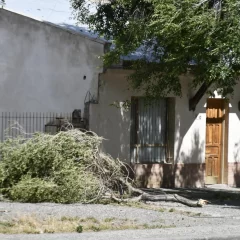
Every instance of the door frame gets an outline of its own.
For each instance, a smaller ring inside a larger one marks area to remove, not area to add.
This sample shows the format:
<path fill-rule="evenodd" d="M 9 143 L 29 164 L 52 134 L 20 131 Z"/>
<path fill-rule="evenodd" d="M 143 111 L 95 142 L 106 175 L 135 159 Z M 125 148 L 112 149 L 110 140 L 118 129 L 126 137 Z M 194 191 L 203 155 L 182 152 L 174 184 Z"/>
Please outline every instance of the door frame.
<path fill-rule="evenodd" d="M 228 184 L 228 139 L 229 119 L 229 101 L 225 99 L 220 98 L 218 99 L 223 101 L 223 120 L 222 125 L 221 148 L 220 165 L 220 169 L 219 184 Z M 207 158 L 206 152 L 205 153 L 205 178 L 204 176 L 205 185 L 216 184 L 207 181 L 206 170 L 206 156 Z M 207 126 L 207 113 L 206 116 L 206 121 L 205 126 Z M 207 129 L 206 127 L 205 134 L 205 138 L 207 133 Z M 206 113 L 208 104 L 206 102 Z M 206 151 L 206 142 L 205 144 L 205 151 Z M 214 99 L 212 98 L 208 98 L 207 101 L 210 99 Z"/>

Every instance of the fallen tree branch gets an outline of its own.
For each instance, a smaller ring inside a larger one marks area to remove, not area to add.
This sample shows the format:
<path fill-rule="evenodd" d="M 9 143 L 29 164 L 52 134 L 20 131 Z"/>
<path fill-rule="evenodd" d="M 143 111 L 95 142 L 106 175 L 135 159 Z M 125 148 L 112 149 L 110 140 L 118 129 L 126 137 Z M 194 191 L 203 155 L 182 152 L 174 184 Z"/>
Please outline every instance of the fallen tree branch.
<path fill-rule="evenodd" d="M 174 194 L 174 196 L 178 201 L 179 202 L 185 205 L 192 207 L 202 207 L 207 204 L 209 203 L 209 201 L 201 199 L 200 199 L 196 201 L 190 200 L 181 196 L 180 196 L 176 194 Z"/>
<path fill-rule="evenodd" d="M 153 195 L 145 193 L 142 194 L 137 197 L 124 199 L 125 198 L 119 198 L 117 197 L 113 194 L 107 193 L 103 198 L 107 199 L 111 199 L 119 203 L 123 202 L 127 203 L 128 202 L 133 202 L 148 201 L 152 201 L 156 202 L 157 201 L 176 202 L 181 203 L 187 206 L 192 207 L 202 207 L 207 204 L 210 203 L 206 200 L 200 199 L 195 201 L 185 198 L 176 194 L 172 195 L 171 194 L 159 195 Z"/>
<path fill-rule="evenodd" d="M 208 203 L 208 201 L 206 200 L 200 199 L 196 201 L 190 200 L 181 196 L 180 196 L 176 194 L 173 195 L 169 194 L 161 195 L 157 195 L 143 194 L 142 196 L 142 200 L 147 201 L 160 201 L 173 202 L 177 202 L 181 203 L 190 207 L 202 207 Z"/>
<path fill-rule="evenodd" d="M 120 198 L 116 197 L 115 194 L 111 193 L 107 193 L 102 197 L 105 199 L 111 199 L 115 201 L 120 203 L 123 202 L 127 202 L 125 203 L 130 202 L 137 202 L 141 201 L 142 195 L 138 196 L 139 197 L 127 198 L 128 199 Z"/>
<path fill-rule="evenodd" d="M 125 199 L 124 202 L 130 202 L 135 201 L 133 202 L 140 201 L 159 201 L 174 202 L 178 202 L 190 207 L 202 207 L 210 202 L 207 201 L 207 200 L 200 199 L 196 201 L 190 200 L 179 195 L 175 194 L 174 195 L 170 194 L 166 194 L 162 189 L 158 189 L 159 192 L 159 190 L 164 194 L 155 195 L 149 194 L 139 189 L 135 188 L 128 182 L 125 179 L 121 178 L 120 177 L 120 181 L 127 186 L 130 192 L 141 194 L 138 197 L 129 199 Z M 112 196 L 112 199 L 119 202 L 123 202 L 123 200 L 121 199 L 119 199 L 114 196 Z"/>
<path fill-rule="evenodd" d="M 139 189 L 133 187 L 129 182 L 122 178 L 119 179 L 120 181 L 121 182 L 127 186 L 129 191 L 132 192 L 139 193 L 140 194 L 144 194 L 145 192 Z"/>

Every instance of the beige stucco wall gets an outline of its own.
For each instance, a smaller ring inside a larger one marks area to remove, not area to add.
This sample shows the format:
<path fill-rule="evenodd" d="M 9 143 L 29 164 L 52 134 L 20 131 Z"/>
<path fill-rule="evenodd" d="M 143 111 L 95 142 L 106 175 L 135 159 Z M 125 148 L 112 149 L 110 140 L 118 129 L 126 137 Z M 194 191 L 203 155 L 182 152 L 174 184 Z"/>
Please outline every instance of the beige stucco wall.
<path fill-rule="evenodd" d="M 17 112 L 71 112 L 75 109 L 83 109 L 85 97 L 88 91 L 97 97 L 98 87 L 98 76 L 102 69 L 102 65 L 100 57 L 104 52 L 104 43 L 96 40 L 91 40 L 83 35 L 74 33 L 60 28 L 47 23 L 41 22 L 0 8 L 0 111 Z"/>
<path fill-rule="evenodd" d="M 229 142 L 228 147 L 228 161 L 231 162 L 240 162 L 240 112 L 238 108 L 238 103 L 240 100 L 240 90 L 239 92 L 240 86 L 240 82 L 235 88 L 234 94 L 233 96 L 229 96 L 229 134 L 228 132 L 229 137 L 228 142 Z"/>
<path fill-rule="evenodd" d="M 105 73 L 100 76 L 99 104 L 95 105 L 91 105 L 90 120 L 90 128 L 106 139 L 104 142 L 103 146 L 106 151 L 113 156 L 129 162 L 130 156 L 130 111 L 126 111 L 122 108 L 117 108 L 110 105 L 115 101 L 121 102 L 125 100 L 130 100 L 131 96 L 137 96 L 142 94 L 128 90 L 127 76 L 131 71 L 118 69 L 108 69 Z M 188 104 L 189 98 L 193 96 L 194 92 L 189 91 L 190 78 L 186 77 L 181 77 L 182 89 L 182 97 L 176 97 L 175 114 L 174 159 L 175 163 L 205 163 L 205 146 L 206 124 L 206 104 L 207 96 L 204 96 L 198 104 L 195 111 L 189 111 Z M 229 107 L 229 132 L 228 155 L 228 161 L 233 162 L 240 161 L 240 113 L 238 109 L 238 101 L 240 101 L 240 92 L 236 91 L 240 88 L 240 83 L 237 87 L 233 98 L 230 98 Z"/>
<path fill-rule="evenodd" d="M 130 111 L 125 111 L 123 107 L 118 108 L 110 105 L 119 100 L 120 103 L 126 100 L 130 100 L 132 96 L 137 96 L 137 94 L 128 90 L 127 77 L 130 72 L 125 70 L 117 69 L 109 69 L 105 73 L 100 75 L 99 100 L 99 104 L 92 104 L 90 107 L 90 129 L 105 138 L 103 145 L 105 151 L 110 154 L 114 157 L 119 157 L 121 160 L 129 162 L 130 156 Z"/>
<path fill-rule="evenodd" d="M 175 118 L 175 163 L 201 163 L 205 162 L 205 143 L 206 121 L 206 97 L 203 97 L 196 107 L 195 111 L 189 111 L 189 99 L 195 94 L 189 90 L 190 79 L 184 77 L 181 82 L 182 86 L 182 97 L 176 97 Z"/>
<path fill-rule="evenodd" d="M 130 158 L 130 111 L 125 111 L 122 107 L 118 108 L 110 105 L 117 101 L 122 102 L 126 100 L 130 100 L 132 96 L 140 96 L 142 93 L 137 93 L 129 89 L 127 77 L 130 72 L 131 71 L 118 69 L 108 69 L 105 73 L 100 75 L 99 104 L 95 105 L 91 105 L 90 112 L 90 128 L 97 133 L 105 138 L 103 149 L 114 157 L 118 157 L 123 160 L 129 162 Z M 205 123 L 206 119 L 205 108 L 205 100 L 203 99 L 198 105 L 195 112 L 189 111 L 188 108 L 188 96 L 189 98 L 188 86 L 189 82 L 187 77 L 182 77 L 183 91 L 183 95 L 181 98 L 177 98 L 175 105 L 175 117 L 174 156 L 174 163 L 203 163 L 205 151 L 204 147 L 205 135 Z"/>

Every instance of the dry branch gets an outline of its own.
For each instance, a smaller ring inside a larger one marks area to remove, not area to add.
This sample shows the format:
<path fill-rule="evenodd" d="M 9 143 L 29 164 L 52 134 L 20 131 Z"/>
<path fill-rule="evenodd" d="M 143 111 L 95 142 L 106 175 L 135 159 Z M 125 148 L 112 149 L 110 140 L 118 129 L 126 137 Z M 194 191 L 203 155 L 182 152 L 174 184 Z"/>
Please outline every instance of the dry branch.
<path fill-rule="evenodd" d="M 176 194 L 172 195 L 170 194 L 161 195 L 157 195 L 143 194 L 142 196 L 142 200 L 147 201 L 161 201 L 174 202 L 178 202 L 190 207 L 203 207 L 206 203 L 207 205 L 208 201 L 201 199 L 200 199 L 196 201 L 190 200 L 181 196 L 180 196 Z"/>
<path fill-rule="evenodd" d="M 159 190 L 163 193 L 159 195 L 152 195 L 145 192 L 139 189 L 133 187 L 132 184 L 121 178 L 120 181 L 127 186 L 130 192 L 139 194 L 141 195 L 135 198 L 128 199 L 126 200 L 130 202 L 143 201 L 159 201 L 174 202 L 178 202 L 190 207 L 202 207 L 208 203 L 210 203 L 206 200 L 200 199 L 196 201 L 190 200 L 176 194 L 166 194 L 162 189 L 158 189 L 159 192 Z M 119 199 L 114 196 L 112 196 L 112 199 L 116 201 L 121 202 L 121 199 Z"/>
<path fill-rule="evenodd" d="M 185 205 L 191 207 L 202 207 L 208 203 L 210 203 L 206 200 L 200 199 L 196 201 L 190 200 L 176 194 L 172 195 L 171 194 L 157 195 L 153 195 L 145 193 L 143 193 L 137 197 L 129 198 L 125 199 L 116 197 L 114 194 L 107 194 L 102 198 L 107 199 L 111 199 L 115 201 L 120 203 L 123 202 L 128 203 L 126 202 L 131 202 L 150 201 L 157 202 L 161 201 L 172 202 L 177 202 Z"/>

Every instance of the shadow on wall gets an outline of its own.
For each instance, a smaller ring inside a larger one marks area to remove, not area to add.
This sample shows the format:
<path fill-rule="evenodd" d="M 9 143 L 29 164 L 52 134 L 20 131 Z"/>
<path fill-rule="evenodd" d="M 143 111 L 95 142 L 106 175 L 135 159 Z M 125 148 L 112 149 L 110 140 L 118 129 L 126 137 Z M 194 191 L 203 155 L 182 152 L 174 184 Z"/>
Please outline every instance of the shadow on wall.
<path fill-rule="evenodd" d="M 109 103 L 104 106 L 104 110 L 99 109 L 100 112 L 105 112 L 105 115 L 99 114 L 98 119 L 97 125 L 98 127 L 97 131 L 98 135 L 103 136 L 105 140 L 103 142 L 102 146 L 104 151 L 111 155 L 112 157 L 121 159 L 123 161 L 127 161 L 130 157 L 130 149 L 129 151 L 130 143 L 130 111 L 126 111 L 121 106 L 120 108 L 113 106 Z"/>
<path fill-rule="evenodd" d="M 240 161 L 239 163 L 240 155 L 240 141 L 237 143 L 235 143 L 234 148 L 235 148 L 234 155 L 234 163 L 230 163 L 229 166 L 229 185 L 232 185 L 236 187 L 240 187 Z"/>
<path fill-rule="evenodd" d="M 134 167 L 136 178 L 137 183 L 139 187 L 155 188 L 164 187 L 168 188 L 179 187 L 204 187 L 204 178 L 205 166 L 201 162 L 201 157 L 204 147 L 204 143 L 199 141 L 199 133 L 195 132 L 192 142 L 192 151 L 188 154 L 181 152 L 181 159 L 184 159 L 184 163 L 170 164 L 163 163 L 157 164 L 135 164 Z M 193 159 L 195 163 L 192 163 Z"/>
<path fill-rule="evenodd" d="M 189 152 L 185 152 L 182 147 L 184 137 L 185 137 L 188 131 L 192 126 L 195 120 L 190 121 L 186 121 L 182 120 L 183 124 L 180 127 L 180 117 L 177 121 L 176 130 L 177 135 L 176 137 L 177 149 L 175 159 L 177 160 L 175 164 L 158 163 L 148 164 L 135 164 L 134 168 L 138 185 L 142 187 L 154 188 L 165 187 L 169 188 L 178 187 L 204 187 L 204 182 L 205 164 L 203 164 L 203 155 L 205 144 L 203 140 L 201 142 L 199 131 L 202 129 L 197 129 L 196 126 L 192 134 L 192 138 L 189 143 Z"/>
<path fill-rule="evenodd" d="M 200 138 L 199 133 L 198 131 L 195 131 L 193 137 L 191 147 L 192 145 L 191 152 L 187 154 L 182 151 L 180 154 L 182 159 L 183 163 L 178 163 L 174 165 L 173 174 L 173 176 L 175 180 L 175 187 L 186 187 L 184 186 L 193 187 L 202 187 L 204 186 L 204 182 L 205 164 L 202 164 L 202 154 L 204 150 L 205 146 L 204 141 L 200 142 Z"/>
<path fill-rule="evenodd" d="M 137 186 L 147 188 L 158 188 L 162 187 L 163 183 L 162 182 L 164 178 L 165 174 L 166 176 L 164 169 L 164 164 L 144 164 L 138 163 L 140 164 L 134 164 L 133 168 L 134 168 L 135 175 L 135 179 L 137 184 Z M 172 179 L 173 178 L 168 179 L 171 181 Z M 167 165 L 170 166 L 171 169 L 171 165 Z M 171 171 L 170 169 L 169 174 Z"/>
<path fill-rule="evenodd" d="M 230 156 L 230 161 L 228 164 L 228 184 L 233 186 L 236 187 L 240 187 L 240 140 L 237 142 L 235 142 L 234 147 L 233 155 L 234 159 L 234 162 L 231 162 L 231 158 Z M 232 132 L 233 131 L 237 128 L 235 127 L 239 128 L 240 116 L 240 114 L 238 110 L 238 106 L 235 105 L 233 101 L 232 106 L 230 109 L 230 116 L 232 120 L 230 123 L 231 124 L 237 123 L 238 125 L 233 128 L 233 126 L 228 125 Z M 239 138 L 239 135 L 236 136 Z M 234 118 L 236 119 L 234 122 Z M 232 154 L 231 151 L 230 154 Z"/>
<path fill-rule="evenodd" d="M 235 187 L 240 187 L 240 164 L 239 162 L 235 162 L 235 164 L 234 162 L 232 168 L 230 168 L 230 172 L 231 171 L 229 175 L 230 177 L 230 179 L 233 174 L 233 182 L 234 180 L 233 184 L 232 182 L 229 182 L 229 185 L 233 185 Z M 231 178 L 230 180 L 231 181 Z"/>
<path fill-rule="evenodd" d="M 154 188 L 163 187 L 185 187 L 183 186 L 199 187 L 204 185 L 204 164 L 202 164 L 203 160 L 204 144 L 201 139 L 203 139 L 201 135 L 203 130 L 202 125 L 206 123 L 204 119 L 195 119 L 198 115 L 206 112 L 205 106 L 205 100 L 203 99 L 196 112 L 190 112 L 186 106 L 189 99 L 185 98 L 178 108 L 176 112 L 180 115 L 179 119 L 174 119 L 175 127 L 173 126 L 177 135 L 175 138 L 175 148 L 178 148 L 175 152 L 175 159 L 177 160 L 175 165 L 162 163 L 152 164 L 134 164 L 133 168 L 134 168 L 136 175 L 136 179 L 141 186 Z M 109 98 L 102 98 L 97 110 L 98 114 L 95 118 L 98 121 L 92 125 L 97 125 L 97 133 L 107 139 L 103 144 L 103 149 L 115 158 L 118 157 L 122 160 L 130 159 L 130 111 L 126 112 L 121 108 L 117 108 L 109 105 L 112 103 L 110 96 Z M 114 96 L 115 99 L 122 98 L 122 93 L 120 94 L 118 89 L 114 89 L 119 85 L 114 85 L 111 89 L 111 94 L 117 93 Z M 107 92 L 103 91 L 102 96 Z"/>
<path fill-rule="evenodd" d="M 206 98 L 202 98 L 197 107 L 196 111 L 192 112 L 189 111 L 184 104 L 178 105 L 178 115 L 176 116 L 175 127 L 176 136 L 175 141 L 175 163 L 172 171 L 174 182 L 175 187 L 204 187 L 204 182 L 205 164 L 203 164 L 204 160 L 205 145 L 204 138 L 205 140 L 206 114 Z M 188 102 L 188 98 L 187 100 L 186 105 Z"/>

